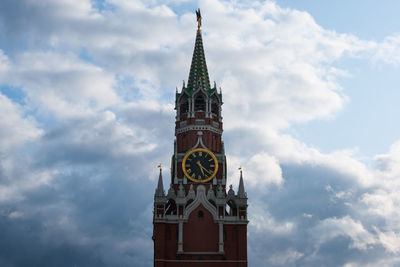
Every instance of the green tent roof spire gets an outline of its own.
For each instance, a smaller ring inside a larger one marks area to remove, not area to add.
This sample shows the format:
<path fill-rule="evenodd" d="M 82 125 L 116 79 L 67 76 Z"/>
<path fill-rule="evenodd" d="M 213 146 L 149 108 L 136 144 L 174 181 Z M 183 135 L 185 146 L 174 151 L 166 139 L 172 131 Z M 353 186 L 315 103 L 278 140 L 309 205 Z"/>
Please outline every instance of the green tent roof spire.
<path fill-rule="evenodd" d="M 201 25 L 199 22 L 198 26 L 195 45 L 192 59 L 187 88 L 189 91 L 193 91 L 200 87 L 205 91 L 209 91 L 211 88 L 209 78 L 203 46 L 202 36 L 200 26 Z M 201 16 L 200 19 L 201 22 Z"/>

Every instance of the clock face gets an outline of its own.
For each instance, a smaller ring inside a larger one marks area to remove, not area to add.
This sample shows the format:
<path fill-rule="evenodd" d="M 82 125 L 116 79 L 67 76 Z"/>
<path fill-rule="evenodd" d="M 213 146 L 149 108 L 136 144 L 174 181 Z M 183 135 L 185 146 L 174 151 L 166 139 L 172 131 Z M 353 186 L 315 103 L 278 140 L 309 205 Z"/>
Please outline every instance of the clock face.
<path fill-rule="evenodd" d="M 218 170 L 218 162 L 214 154 L 210 151 L 206 149 L 200 148 L 192 150 L 186 154 L 184 158 L 182 163 L 182 167 L 183 171 L 187 178 L 192 181 L 202 183 L 210 181 L 216 174 Z"/>

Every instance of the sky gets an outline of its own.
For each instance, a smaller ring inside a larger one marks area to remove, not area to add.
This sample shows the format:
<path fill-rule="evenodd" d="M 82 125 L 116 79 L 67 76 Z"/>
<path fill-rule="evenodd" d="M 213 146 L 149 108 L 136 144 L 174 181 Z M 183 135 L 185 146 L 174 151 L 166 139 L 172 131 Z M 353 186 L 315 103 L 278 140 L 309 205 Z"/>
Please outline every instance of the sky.
<path fill-rule="evenodd" d="M 400 266 L 400 127 L 397 122 L 400 111 L 399 100 L 400 26 L 399 1 L 306 1 L 154 0 L 40 0 L 1 0 L 0 8 L 0 267 L 27 266 L 151 266 L 153 261 L 152 212 L 159 162 L 168 167 L 173 152 L 175 88 L 181 89 L 183 80 L 187 81 L 196 33 L 195 8 L 201 8 L 203 41 L 210 79 L 222 88 L 225 148 L 228 161 L 228 183 L 237 188 L 239 175 L 237 168 L 242 165 L 246 191 L 249 197 L 248 254 L 249 266 Z M 166 166 L 163 173 L 165 188 L 171 178 Z"/>

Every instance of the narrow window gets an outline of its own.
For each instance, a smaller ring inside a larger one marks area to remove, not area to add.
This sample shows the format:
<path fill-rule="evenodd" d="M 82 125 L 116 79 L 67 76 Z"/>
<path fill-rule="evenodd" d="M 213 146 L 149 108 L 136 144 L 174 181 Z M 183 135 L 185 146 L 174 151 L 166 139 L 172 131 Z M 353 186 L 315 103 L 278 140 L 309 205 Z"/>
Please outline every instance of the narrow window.
<path fill-rule="evenodd" d="M 204 111 L 205 109 L 205 101 L 203 96 L 202 95 L 198 95 L 195 99 L 195 111 Z"/>
<path fill-rule="evenodd" d="M 187 113 L 189 109 L 189 104 L 187 100 L 185 100 L 185 101 L 181 103 L 180 108 L 180 113 L 183 114 Z"/>
<path fill-rule="evenodd" d="M 212 113 L 213 113 L 218 116 L 219 112 L 219 110 L 218 103 L 213 101 L 211 107 Z"/>
<path fill-rule="evenodd" d="M 199 218 L 203 218 L 204 216 L 204 214 L 202 210 L 199 210 L 198 212 L 198 216 Z"/>

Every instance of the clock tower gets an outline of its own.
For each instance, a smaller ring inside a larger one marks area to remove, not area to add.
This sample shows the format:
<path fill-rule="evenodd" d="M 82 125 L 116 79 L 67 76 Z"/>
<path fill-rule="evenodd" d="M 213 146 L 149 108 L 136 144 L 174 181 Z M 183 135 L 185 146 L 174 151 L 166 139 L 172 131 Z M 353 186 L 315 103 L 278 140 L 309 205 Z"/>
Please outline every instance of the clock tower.
<path fill-rule="evenodd" d="M 239 190 L 235 193 L 232 187 L 228 188 L 227 166 L 224 145 L 222 140 L 223 124 L 221 109 L 223 103 L 221 90 L 217 90 L 216 82 L 211 88 L 204 52 L 201 29 L 201 14 L 196 10 L 198 25 L 195 44 L 187 85 L 184 81 L 181 90 L 177 90 L 175 104 L 176 113 L 174 151 L 171 161 L 171 179 L 168 192 L 164 191 L 161 166 L 158 182 L 154 197 L 153 237 L 154 245 L 154 267 L 161 267 L 177 266 L 204 267 L 223 266 L 230 267 L 247 267 L 247 195 L 244 189 L 242 170 L 240 170 Z"/>

